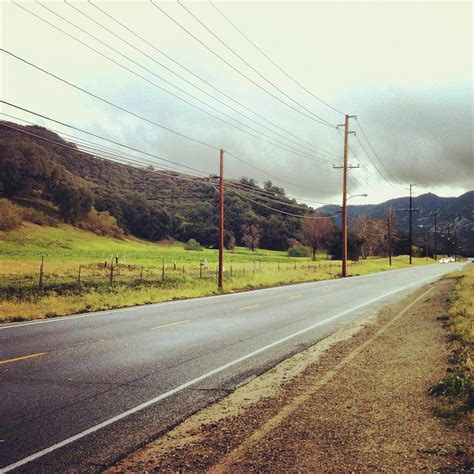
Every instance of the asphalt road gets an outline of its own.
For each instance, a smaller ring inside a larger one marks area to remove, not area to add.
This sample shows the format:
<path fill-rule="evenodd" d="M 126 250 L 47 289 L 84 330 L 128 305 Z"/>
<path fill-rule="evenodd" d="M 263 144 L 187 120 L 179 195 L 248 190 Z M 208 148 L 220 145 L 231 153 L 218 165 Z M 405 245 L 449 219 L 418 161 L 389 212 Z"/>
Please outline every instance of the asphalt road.
<path fill-rule="evenodd" d="M 326 337 L 358 317 L 371 306 L 384 304 L 392 298 L 412 290 L 462 266 L 458 264 L 437 264 L 344 279 L 294 285 L 236 294 L 151 305 L 126 309 L 0 326 L 0 472 L 16 469 L 20 472 L 61 472 L 74 469 L 79 472 L 96 472 L 168 429 L 199 409 L 223 397 L 239 385 L 291 355 Z"/>

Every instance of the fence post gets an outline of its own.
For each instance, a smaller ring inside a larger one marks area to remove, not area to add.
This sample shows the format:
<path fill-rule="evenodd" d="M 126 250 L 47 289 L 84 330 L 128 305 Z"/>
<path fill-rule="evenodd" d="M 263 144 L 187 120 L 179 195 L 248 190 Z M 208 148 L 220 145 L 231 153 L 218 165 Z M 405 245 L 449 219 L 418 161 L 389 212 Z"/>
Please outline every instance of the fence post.
<path fill-rule="evenodd" d="M 140 282 L 144 281 L 143 280 L 143 266 L 141 266 L 140 275 Z"/>
<path fill-rule="evenodd" d="M 43 288 L 43 280 L 44 262 L 44 255 L 41 255 L 41 260 L 39 276 L 39 288 L 42 292 Z"/>
<path fill-rule="evenodd" d="M 165 279 L 165 260 L 163 257 L 162 262 L 162 272 L 161 277 L 162 283 Z"/>
<path fill-rule="evenodd" d="M 232 279 L 233 273 L 233 266 L 231 261 L 230 268 L 230 276 Z"/>
<path fill-rule="evenodd" d="M 200 268 L 199 274 L 199 278 L 202 279 L 202 272 L 203 262 L 201 259 L 200 261 L 199 270 Z"/>
<path fill-rule="evenodd" d="M 277 265 L 277 269 L 279 272 L 280 268 L 280 262 L 278 259 Z"/>
<path fill-rule="evenodd" d="M 182 272 L 184 276 L 185 273 L 185 266 L 183 264 Z"/>
<path fill-rule="evenodd" d="M 176 259 L 175 261 L 174 259 L 174 269 L 176 272 L 177 268 Z"/>
<path fill-rule="evenodd" d="M 81 284 L 81 270 L 82 266 L 80 265 L 79 264 L 78 275 L 78 285 L 80 288 Z"/>
<path fill-rule="evenodd" d="M 114 266 L 113 263 L 111 263 L 110 268 L 110 274 L 109 276 L 110 284 L 113 285 L 114 270 Z"/>

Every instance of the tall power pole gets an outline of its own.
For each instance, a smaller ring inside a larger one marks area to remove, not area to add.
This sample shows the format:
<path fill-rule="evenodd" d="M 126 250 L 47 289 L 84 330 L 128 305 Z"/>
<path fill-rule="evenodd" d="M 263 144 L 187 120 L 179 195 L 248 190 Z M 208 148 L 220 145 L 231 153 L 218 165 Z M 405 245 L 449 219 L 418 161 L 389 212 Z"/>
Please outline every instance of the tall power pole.
<path fill-rule="evenodd" d="M 434 218 L 434 260 L 437 260 L 437 218 L 438 216 L 436 211 Z"/>
<path fill-rule="evenodd" d="M 219 186 L 219 256 L 218 279 L 218 288 L 221 289 L 223 288 L 223 269 L 224 237 L 224 174 L 224 150 L 220 148 L 220 163 Z"/>
<path fill-rule="evenodd" d="M 410 188 L 409 189 L 410 193 L 409 198 L 409 247 L 410 245 L 409 252 L 409 260 L 410 266 L 412 263 L 412 257 L 413 249 L 412 251 L 413 244 L 412 240 L 413 236 L 412 224 L 413 204 L 412 206 L 413 198 L 412 189 L 415 184 L 409 184 Z"/>
<path fill-rule="evenodd" d="M 349 119 L 357 117 L 354 115 L 350 116 L 346 114 L 344 124 L 339 126 L 344 126 L 344 157 L 343 166 L 334 166 L 332 168 L 343 169 L 343 185 L 342 208 L 342 262 L 341 277 L 347 277 L 347 259 L 348 255 L 347 234 L 347 186 L 348 170 L 354 168 L 358 168 L 359 165 L 356 166 L 348 165 L 348 138 L 349 134 L 354 132 L 349 131 Z"/>
<path fill-rule="evenodd" d="M 392 245 L 391 226 L 391 217 L 389 214 L 387 217 L 388 237 L 388 248 L 389 264 L 391 267 L 392 263 Z"/>

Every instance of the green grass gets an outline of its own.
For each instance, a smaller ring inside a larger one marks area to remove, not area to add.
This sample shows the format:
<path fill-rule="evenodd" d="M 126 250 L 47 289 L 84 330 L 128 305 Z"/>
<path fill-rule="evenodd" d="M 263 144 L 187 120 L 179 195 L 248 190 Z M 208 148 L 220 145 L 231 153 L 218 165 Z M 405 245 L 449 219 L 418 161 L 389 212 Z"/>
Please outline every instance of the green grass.
<path fill-rule="evenodd" d="M 456 414 L 474 410 L 474 377 L 473 373 L 474 367 L 473 363 L 474 353 L 474 265 L 470 264 L 465 270 L 451 274 L 447 277 L 457 280 L 455 286 L 448 298 L 450 305 L 447 315 L 441 319 L 447 330 L 447 339 L 451 347 L 451 355 L 449 359 L 452 365 L 450 375 L 430 388 L 429 393 L 435 396 L 445 397 L 444 408 Z"/>
<path fill-rule="evenodd" d="M 42 227 L 27 223 L 17 230 L 0 233 L 0 320 L 7 321 L 57 316 L 81 312 L 114 308 L 216 294 L 216 272 L 218 253 L 215 249 L 204 249 L 200 251 L 186 251 L 180 242 L 151 243 L 132 238 L 123 240 L 100 236 L 66 225 L 56 227 Z M 300 282 L 337 278 L 340 271 L 340 261 L 328 261 L 325 254 L 318 254 L 318 260 L 316 264 L 307 258 L 292 258 L 282 251 L 257 250 L 253 252 L 245 248 L 238 247 L 232 251 L 225 251 L 225 292 L 232 292 Z M 349 275 L 358 275 L 408 266 L 408 257 L 402 256 L 393 258 L 393 266 L 389 267 L 387 259 L 369 259 L 349 266 Z M 42 254 L 44 258 L 44 291 L 38 289 L 39 268 Z M 114 284 L 110 286 L 110 260 L 118 254 L 120 264 L 114 266 Z M 200 272 L 200 260 L 206 260 L 209 266 Z M 414 259 L 414 264 L 418 265 L 427 263 L 425 259 Z M 165 263 L 164 281 L 162 277 L 162 266 L 163 258 Z M 79 266 L 81 266 L 81 286 L 78 281 Z"/>

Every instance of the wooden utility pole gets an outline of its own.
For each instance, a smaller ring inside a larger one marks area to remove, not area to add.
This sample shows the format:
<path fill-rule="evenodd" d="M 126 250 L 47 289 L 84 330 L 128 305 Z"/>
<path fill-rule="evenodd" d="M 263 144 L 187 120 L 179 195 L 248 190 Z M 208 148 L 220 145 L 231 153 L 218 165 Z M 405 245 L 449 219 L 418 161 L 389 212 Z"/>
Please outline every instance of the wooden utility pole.
<path fill-rule="evenodd" d="M 437 216 L 438 218 L 437 212 L 434 217 L 434 259 L 436 262 L 437 258 Z"/>
<path fill-rule="evenodd" d="M 224 255 L 223 257 L 224 249 L 224 174 L 224 151 L 222 148 L 220 151 L 220 163 L 219 186 L 219 257 L 218 280 L 218 288 L 221 289 L 223 288 L 223 265 Z"/>
<path fill-rule="evenodd" d="M 391 226 L 391 215 L 387 216 L 388 237 L 388 250 L 389 264 L 391 267 L 392 263 L 392 245 Z"/>
<path fill-rule="evenodd" d="M 336 169 L 343 169 L 343 185 L 342 208 L 342 260 L 341 277 L 347 277 L 347 260 L 348 256 L 347 233 L 347 188 L 348 170 L 359 167 L 359 165 L 356 166 L 348 165 L 348 137 L 350 133 L 356 133 L 349 131 L 349 119 L 357 117 L 354 115 L 350 116 L 346 114 L 344 124 L 339 126 L 344 126 L 344 151 L 343 166 L 332 166 Z"/>
<path fill-rule="evenodd" d="M 410 266 L 412 264 L 413 244 L 412 240 L 413 236 L 412 223 L 413 205 L 412 204 L 413 200 L 412 189 L 415 184 L 409 184 L 410 188 L 409 189 L 410 193 L 409 198 L 409 247 L 409 262 Z"/>

